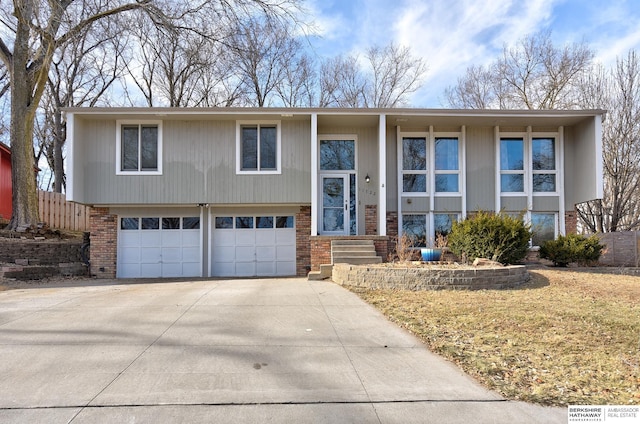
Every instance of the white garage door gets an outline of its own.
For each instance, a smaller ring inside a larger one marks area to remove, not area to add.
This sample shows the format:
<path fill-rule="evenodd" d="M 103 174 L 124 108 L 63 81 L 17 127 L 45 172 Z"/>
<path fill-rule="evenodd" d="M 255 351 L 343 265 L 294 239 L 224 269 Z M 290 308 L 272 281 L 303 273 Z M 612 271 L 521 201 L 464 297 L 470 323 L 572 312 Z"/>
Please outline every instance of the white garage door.
<path fill-rule="evenodd" d="M 213 221 L 211 275 L 225 277 L 234 276 L 238 277 L 257 276 L 291 276 L 296 274 L 296 238 L 294 220 L 294 216 L 217 216 Z"/>
<path fill-rule="evenodd" d="M 194 277 L 201 276 L 200 217 L 169 217 L 120 217 L 118 238 L 117 271 L 118 278 L 162 277 Z"/>

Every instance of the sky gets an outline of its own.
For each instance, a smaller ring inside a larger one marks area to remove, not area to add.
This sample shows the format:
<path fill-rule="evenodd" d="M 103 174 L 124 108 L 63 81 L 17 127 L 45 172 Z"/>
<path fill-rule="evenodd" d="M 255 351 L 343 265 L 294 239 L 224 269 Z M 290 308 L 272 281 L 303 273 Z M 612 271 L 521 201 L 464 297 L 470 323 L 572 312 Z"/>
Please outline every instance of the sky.
<path fill-rule="evenodd" d="M 413 54 L 424 59 L 428 67 L 422 87 L 410 100 L 411 106 L 433 108 L 445 107 L 443 93 L 447 87 L 454 85 L 470 65 L 485 65 L 497 58 L 505 45 L 512 45 L 527 35 L 549 29 L 555 46 L 585 42 L 595 51 L 595 60 L 605 65 L 614 65 L 617 57 L 625 57 L 630 49 L 640 50 L 640 0 L 305 0 L 305 6 L 315 25 L 316 37 L 312 37 L 312 46 L 320 57 L 342 54 L 362 55 L 367 48 L 376 45 L 384 46 L 391 42 L 411 48 Z"/>

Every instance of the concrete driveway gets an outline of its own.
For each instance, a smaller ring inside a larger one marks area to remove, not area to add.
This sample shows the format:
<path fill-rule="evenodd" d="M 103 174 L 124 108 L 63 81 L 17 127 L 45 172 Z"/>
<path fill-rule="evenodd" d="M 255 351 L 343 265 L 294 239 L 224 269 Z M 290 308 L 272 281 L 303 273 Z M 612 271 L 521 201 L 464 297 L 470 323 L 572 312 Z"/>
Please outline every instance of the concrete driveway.
<path fill-rule="evenodd" d="M 393 324 L 353 294 L 330 282 L 314 282 L 298 279 L 167 281 L 73 281 L 67 286 L 43 286 L 0 292 L 0 422 L 95 423 L 226 423 L 249 422 L 344 423 L 515 423 L 567 423 L 567 408 L 548 408 L 505 400 L 464 375 L 458 368 L 428 351 L 420 341 Z"/>

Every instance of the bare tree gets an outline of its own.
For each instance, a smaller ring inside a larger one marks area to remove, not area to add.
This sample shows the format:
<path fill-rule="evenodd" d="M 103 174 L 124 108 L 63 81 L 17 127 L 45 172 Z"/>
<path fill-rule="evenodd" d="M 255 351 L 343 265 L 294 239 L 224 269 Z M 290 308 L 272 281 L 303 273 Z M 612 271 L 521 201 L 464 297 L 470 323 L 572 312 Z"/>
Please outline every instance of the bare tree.
<path fill-rule="evenodd" d="M 401 47 L 390 44 L 384 47 L 374 46 L 367 51 L 366 57 L 369 63 L 372 77 L 366 87 L 364 94 L 364 103 L 366 107 L 395 107 L 407 104 L 409 95 L 416 91 L 420 86 L 421 79 L 427 69 L 425 62 L 420 58 L 414 57 L 408 47 Z"/>
<path fill-rule="evenodd" d="M 12 152 L 13 209 L 9 228 L 33 227 L 39 222 L 36 183 L 33 173 L 34 161 L 33 137 L 35 116 L 48 80 L 50 68 L 56 51 L 93 23 L 111 16 L 141 8 L 158 17 L 162 16 L 158 9 L 148 0 L 133 2 L 110 2 L 108 8 L 101 3 L 60 1 L 15 0 L 11 3 L 3 1 L 1 7 L 3 16 L 0 22 L 5 28 L 0 39 L 0 57 L 7 68 L 11 70 L 11 122 L 10 137 Z"/>
<path fill-rule="evenodd" d="M 294 58 L 290 64 L 284 68 L 281 82 L 276 88 L 280 100 L 285 107 L 310 107 L 316 105 L 316 96 L 314 86 L 317 79 L 312 58 L 305 54 L 303 54 Z"/>
<path fill-rule="evenodd" d="M 210 36 L 207 31 L 212 31 L 215 22 L 207 23 L 207 28 L 199 28 L 195 25 L 201 25 L 203 20 L 199 19 L 195 22 L 191 22 L 184 28 L 159 27 L 150 22 L 137 26 L 133 31 L 138 43 L 137 48 L 138 58 L 128 62 L 127 69 L 135 84 L 142 94 L 147 106 L 191 107 L 233 102 L 237 95 L 231 94 L 227 99 L 220 99 L 221 91 L 219 86 L 224 81 L 228 82 L 228 76 L 232 72 L 218 39 Z M 219 36 L 228 29 L 222 28 L 214 31 Z M 237 93 L 232 88 L 229 93 Z"/>
<path fill-rule="evenodd" d="M 408 96 L 420 88 L 422 77 L 426 71 L 426 65 L 422 59 L 413 56 L 409 48 L 389 44 L 384 47 L 375 46 L 368 49 L 366 55 L 365 60 L 362 64 L 356 56 L 339 56 L 325 60 L 321 65 L 320 88 L 321 93 L 319 101 L 321 107 L 333 106 L 338 107 L 397 107 L 408 103 Z"/>
<path fill-rule="evenodd" d="M 232 52 L 248 103 L 253 106 L 262 107 L 266 106 L 273 102 L 272 97 L 282 85 L 286 75 L 286 70 L 290 68 L 292 63 L 301 49 L 301 45 L 291 34 L 292 28 L 284 22 L 251 17 L 240 24 L 236 32 L 231 38 Z"/>
<path fill-rule="evenodd" d="M 597 200 L 579 205 L 578 210 L 582 223 L 592 232 L 611 231 L 626 231 L 640 229 L 640 59 L 635 51 L 630 51 L 626 58 L 618 59 L 616 65 L 610 71 L 600 67 L 584 80 L 581 95 L 581 99 L 585 107 L 608 109 L 607 118 L 603 125 L 603 154 L 605 197 L 601 200 Z"/>
<path fill-rule="evenodd" d="M 349 107 L 354 108 L 364 106 L 364 94 L 366 83 L 365 78 L 361 70 L 356 57 L 340 55 L 323 61 L 321 65 L 319 107 Z"/>
<path fill-rule="evenodd" d="M 53 58 L 57 51 L 94 23 L 133 11 L 141 11 L 140 20 L 150 18 L 156 26 L 177 27 L 183 17 L 206 12 L 222 17 L 240 14 L 245 16 L 257 13 L 293 16 L 292 8 L 298 4 L 296 0 L 270 2 L 266 0 L 202 0 L 190 2 L 155 2 L 151 0 L 112 0 L 108 2 L 93 0 L 74 2 L 70 0 L 0 0 L 0 24 L 3 28 L 0 40 L 0 58 L 10 72 L 11 90 L 11 128 L 10 137 L 12 152 L 13 213 L 9 225 L 10 229 L 35 226 L 38 221 L 38 210 L 36 182 L 33 177 L 34 157 L 33 139 L 35 116 L 48 81 Z"/>
<path fill-rule="evenodd" d="M 463 109 L 487 109 L 500 107 L 499 96 L 501 90 L 497 90 L 494 72 L 489 67 L 471 65 L 466 71 L 465 75 L 458 78 L 456 85 L 449 87 L 445 90 L 445 97 L 448 101 L 449 107 Z"/>
<path fill-rule="evenodd" d="M 576 95 L 578 86 L 584 75 L 590 71 L 594 52 L 584 43 L 567 45 L 560 48 L 553 45 L 550 32 L 546 31 L 525 37 L 512 47 L 504 46 L 501 57 L 486 66 L 473 66 L 467 69 L 465 75 L 458 79 L 457 84 L 444 92 L 450 107 L 511 109 L 574 109 L 580 106 Z"/>
<path fill-rule="evenodd" d="M 53 174 L 53 188 L 55 192 L 61 192 L 66 184 L 65 180 L 63 151 L 66 138 L 66 126 L 63 120 L 62 108 L 67 107 L 92 106 L 99 104 L 113 83 L 122 77 L 124 67 L 122 55 L 126 40 L 113 22 L 99 21 L 89 26 L 57 51 L 54 55 L 41 109 L 43 110 L 43 122 L 36 121 L 35 135 L 36 143 L 36 164 L 41 154 L 46 157 L 49 167 Z M 97 31 L 92 27 L 99 27 Z"/>

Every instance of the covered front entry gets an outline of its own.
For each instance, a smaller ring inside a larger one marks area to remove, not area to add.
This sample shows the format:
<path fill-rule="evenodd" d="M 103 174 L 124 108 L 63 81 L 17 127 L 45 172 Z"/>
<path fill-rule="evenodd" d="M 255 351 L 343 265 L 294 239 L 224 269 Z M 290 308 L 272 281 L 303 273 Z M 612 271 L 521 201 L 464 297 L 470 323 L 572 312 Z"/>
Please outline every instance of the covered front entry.
<path fill-rule="evenodd" d="M 202 272 L 201 261 L 201 228 L 199 216 L 135 216 L 127 217 L 119 216 L 118 225 L 117 278 L 124 278 L 193 277 L 200 277 Z"/>
<path fill-rule="evenodd" d="M 233 216 L 213 216 L 211 244 L 211 266 L 210 275 L 221 277 L 283 276 L 291 276 L 296 275 L 296 236 L 294 215 L 271 215 L 259 216 L 253 215 Z"/>
<path fill-rule="evenodd" d="M 319 192 L 320 200 L 318 233 L 322 235 L 357 235 L 356 162 L 356 146 L 355 137 L 326 136 L 320 139 L 319 148 Z"/>

